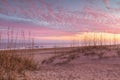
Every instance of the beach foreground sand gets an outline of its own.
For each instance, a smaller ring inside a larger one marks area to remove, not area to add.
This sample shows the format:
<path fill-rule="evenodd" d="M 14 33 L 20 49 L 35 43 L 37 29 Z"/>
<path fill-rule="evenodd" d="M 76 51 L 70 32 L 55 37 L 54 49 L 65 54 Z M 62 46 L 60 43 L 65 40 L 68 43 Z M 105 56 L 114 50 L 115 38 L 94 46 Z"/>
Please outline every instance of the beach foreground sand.
<path fill-rule="evenodd" d="M 39 71 L 33 72 L 26 72 L 26 76 L 28 77 L 28 80 L 120 80 L 120 65 L 116 64 L 112 65 L 114 64 L 110 64 L 94 63 L 87 63 L 83 64 L 72 65 L 56 66 L 46 66 L 42 67 Z"/>
<path fill-rule="evenodd" d="M 35 70 L 27 70 L 22 73 L 24 74 L 19 74 L 13 73 L 12 76 L 13 76 L 17 79 L 14 80 L 120 80 L 120 64 L 119 49 L 115 49 L 110 47 L 105 48 L 105 47 L 85 47 L 81 48 L 83 47 L 79 48 L 69 48 L 51 49 L 33 50 L 22 51 L 23 55 L 22 53 L 22 55 L 27 57 L 32 56 L 34 60 L 34 61 L 38 62 L 39 66 L 39 69 Z M 16 53 L 22 52 L 21 51 L 15 51 L 15 53 Z M 27 53 L 23 53 L 25 52 L 27 52 Z"/>
<path fill-rule="evenodd" d="M 120 63 L 120 59 L 116 53 L 116 50 L 112 50 L 112 51 L 102 49 L 103 51 L 101 52 L 105 52 L 102 58 L 96 57 L 95 56 L 97 55 L 93 55 L 93 54 L 89 56 L 90 55 L 85 56 L 80 52 L 77 51 L 76 53 L 75 49 L 72 53 L 71 51 L 66 54 L 67 53 L 57 54 L 38 54 L 34 56 L 36 60 L 41 62 L 40 65 L 40 69 L 37 71 L 26 71 L 25 74 L 27 80 L 120 80 Z M 106 56 L 107 53 L 114 53 L 114 55 L 112 54 L 111 56 L 109 55 Z M 100 50 L 95 49 L 95 50 L 97 53 L 98 54 Z M 44 61 L 43 65 L 42 62 L 42 61 Z M 22 77 L 19 79 L 22 80 Z M 90 52 L 89 49 L 88 52 Z M 94 51 L 93 49 L 92 51 Z"/>

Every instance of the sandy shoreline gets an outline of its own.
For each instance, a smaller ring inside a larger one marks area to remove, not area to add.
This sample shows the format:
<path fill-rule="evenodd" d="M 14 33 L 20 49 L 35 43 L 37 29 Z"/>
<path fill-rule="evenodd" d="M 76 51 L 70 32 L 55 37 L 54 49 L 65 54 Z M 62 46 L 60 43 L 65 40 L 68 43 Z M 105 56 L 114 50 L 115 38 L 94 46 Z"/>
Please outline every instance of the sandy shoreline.
<path fill-rule="evenodd" d="M 19 75 L 17 78 L 19 79 L 17 80 L 24 80 L 26 77 L 26 80 L 119 80 L 120 78 L 120 59 L 117 55 L 116 57 L 116 51 L 115 50 L 109 51 L 109 48 L 108 50 L 103 48 L 102 50 L 96 48 L 96 49 L 88 50 L 84 52 L 85 51 L 80 51 L 76 48 L 59 48 L 55 49 L 53 48 L 51 49 L 45 49 L 37 50 L 39 49 L 34 50 L 33 49 L 31 53 L 31 50 L 25 51 L 28 52 L 23 54 L 25 55 L 30 56 L 32 55 L 28 55 L 32 53 L 35 61 L 39 62 L 40 68 L 39 70 L 33 71 L 25 71 L 24 77 L 23 75 Z M 98 55 L 99 51 L 102 51 L 105 55 L 105 57 L 104 57 L 100 59 L 97 57 L 96 56 Z M 84 54 L 86 53 L 88 54 L 88 51 L 91 54 L 91 52 L 94 53 L 94 52 L 97 54 L 91 55 L 93 56 L 89 55 L 85 56 Z M 115 54 L 115 55 L 113 55 L 106 57 L 106 54 L 110 53 L 111 52 Z M 49 64 L 43 64 L 41 63 L 45 60 L 48 60 Z M 72 60 L 67 60 L 67 59 L 71 59 Z M 49 60 L 53 59 L 51 60 L 53 61 L 49 61 Z M 25 52 L 24 50 L 23 52 Z M 61 63 L 62 61 L 62 65 Z M 69 62 L 66 62 L 67 61 Z"/>

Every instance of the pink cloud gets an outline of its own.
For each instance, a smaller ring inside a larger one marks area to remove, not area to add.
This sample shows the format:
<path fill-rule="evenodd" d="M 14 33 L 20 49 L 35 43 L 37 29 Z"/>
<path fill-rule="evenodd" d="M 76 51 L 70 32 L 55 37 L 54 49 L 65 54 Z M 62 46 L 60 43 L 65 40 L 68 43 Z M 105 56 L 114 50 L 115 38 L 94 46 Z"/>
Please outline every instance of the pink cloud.
<path fill-rule="evenodd" d="M 73 35 L 76 33 L 67 32 L 59 30 L 49 28 L 40 26 L 35 25 L 37 26 L 29 24 L 24 24 L 11 22 L 7 21 L 9 22 L 4 21 L 6 22 L 2 21 L 0 21 L 0 27 L 6 28 L 7 29 L 9 27 L 12 29 L 12 28 L 17 30 L 18 32 L 25 31 L 27 33 L 31 32 L 32 33 L 37 34 L 35 35 L 40 37 L 41 36 L 66 36 Z M 8 26 L 8 25 L 9 25 L 10 26 Z"/>
<path fill-rule="evenodd" d="M 120 19 L 114 15 L 110 13 L 104 11 L 97 8 L 98 9 L 97 11 L 94 7 L 90 8 L 86 6 L 85 7 L 82 11 L 76 11 L 78 12 L 67 10 L 67 11 L 62 8 L 61 8 L 57 11 L 52 7 L 54 6 L 48 3 L 43 0 L 41 0 L 39 1 L 42 7 L 43 8 L 39 8 L 36 6 L 36 2 L 30 1 L 30 4 L 25 7 L 29 7 L 29 9 L 25 8 L 21 5 L 15 4 L 18 6 L 15 8 L 11 7 L 8 2 L 3 2 L 4 4 L 2 5 L 5 5 L 10 8 L 7 8 L 8 12 L 14 13 L 15 10 L 17 12 L 16 15 L 19 15 L 27 19 L 29 19 L 35 21 L 35 20 L 38 21 L 38 24 L 36 24 L 37 22 L 36 23 L 26 24 L 27 22 L 24 23 L 20 22 L 21 23 L 13 22 L 8 22 L 4 23 L 0 22 L 0 24 L 4 25 L 5 26 L 9 26 L 10 23 L 12 26 L 19 27 L 25 29 L 30 28 L 30 30 L 34 30 L 34 27 L 36 28 L 35 31 L 40 32 L 40 34 L 46 34 L 51 33 L 51 35 L 54 35 L 55 33 L 59 35 L 67 35 L 76 34 L 78 32 L 83 32 L 87 30 L 94 31 L 103 31 L 109 29 L 117 29 L 115 28 L 119 26 L 119 23 Z M 106 6 L 109 7 L 109 0 L 103 0 Z M 47 29 L 42 29 L 38 27 L 47 27 Z M 46 12 L 42 11 L 45 9 L 46 9 Z M 116 11 L 118 10 L 120 9 L 116 9 Z M 113 10 L 112 8 L 109 9 Z M 25 0 L 24 3 L 26 3 Z M 58 30 L 59 29 L 61 30 Z"/>
<path fill-rule="evenodd" d="M 112 5 L 110 5 L 110 0 L 103 0 L 104 3 L 107 9 L 112 12 L 120 12 L 120 8 L 119 7 L 117 8 L 112 7 Z M 119 5 L 120 2 L 116 2 L 116 5 Z"/>
<path fill-rule="evenodd" d="M 109 5 L 110 0 L 103 0 L 103 1 L 105 4 L 107 8 Z"/>

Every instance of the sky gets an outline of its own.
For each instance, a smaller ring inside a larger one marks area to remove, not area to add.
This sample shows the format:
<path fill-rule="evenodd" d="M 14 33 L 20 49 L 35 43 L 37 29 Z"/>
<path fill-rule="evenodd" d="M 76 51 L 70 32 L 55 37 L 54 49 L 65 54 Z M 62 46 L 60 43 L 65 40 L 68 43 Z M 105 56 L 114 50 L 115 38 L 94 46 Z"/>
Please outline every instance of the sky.
<path fill-rule="evenodd" d="M 50 41 L 65 40 L 65 41 L 72 40 L 73 38 L 77 38 L 78 40 L 78 36 L 85 34 L 87 32 L 96 32 L 94 33 L 104 32 L 112 34 L 112 33 L 119 34 L 120 32 L 120 0 L 0 0 L 0 31 L 5 31 L 9 28 L 8 27 L 12 28 L 11 27 L 17 32 L 21 30 L 23 30 L 27 33 L 28 32 L 34 33 L 34 37 L 38 40 L 45 41 L 52 40 Z"/>

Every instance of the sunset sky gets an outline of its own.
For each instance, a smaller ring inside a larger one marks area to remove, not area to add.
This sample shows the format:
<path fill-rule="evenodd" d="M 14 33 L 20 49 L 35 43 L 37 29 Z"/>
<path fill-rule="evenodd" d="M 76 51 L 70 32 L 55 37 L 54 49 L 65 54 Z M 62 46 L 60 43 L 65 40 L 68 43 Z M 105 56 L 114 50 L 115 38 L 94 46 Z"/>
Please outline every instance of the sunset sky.
<path fill-rule="evenodd" d="M 100 33 L 98 32 L 110 33 L 107 35 L 111 36 L 112 33 L 119 34 L 120 32 L 120 0 L 0 0 L 0 30 L 3 31 L 7 30 L 8 27 L 14 27 L 15 31 L 23 30 L 26 32 L 30 32 L 34 33 L 34 37 L 38 40 L 45 41 L 49 40 L 53 41 L 62 40 L 66 40 L 79 39 L 78 37 L 85 34 L 85 32 L 91 32 Z"/>

